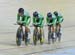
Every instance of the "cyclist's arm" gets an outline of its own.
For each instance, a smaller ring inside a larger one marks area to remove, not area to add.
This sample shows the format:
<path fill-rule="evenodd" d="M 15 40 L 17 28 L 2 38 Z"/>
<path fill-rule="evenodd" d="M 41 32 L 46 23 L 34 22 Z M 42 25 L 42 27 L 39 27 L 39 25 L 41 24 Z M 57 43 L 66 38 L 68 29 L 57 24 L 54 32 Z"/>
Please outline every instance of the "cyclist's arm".
<path fill-rule="evenodd" d="M 41 26 L 45 25 L 44 24 L 44 17 L 43 17 L 41 22 Z"/>
<path fill-rule="evenodd" d="M 46 19 L 47 25 L 51 25 L 53 23 L 48 22 L 50 21 L 48 17 Z"/>
<path fill-rule="evenodd" d="M 17 16 L 17 24 L 22 23 L 20 20 L 20 16 L 18 14 Z"/>
<path fill-rule="evenodd" d="M 64 19 L 63 18 L 62 16 L 58 17 L 60 18 L 59 21 L 61 23 L 62 23 Z"/>
<path fill-rule="evenodd" d="M 36 22 L 36 18 L 34 16 L 33 18 L 33 24 L 37 23 Z"/>
<path fill-rule="evenodd" d="M 23 16 L 24 21 L 23 19 L 22 22 L 25 26 L 26 25 L 27 17 L 25 16 Z"/>
<path fill-rule="evenodd" d="M 29 25 L 31 20 L 29 15 L 27 18 L 26 24 L 27 22 L 27 25 Z"/>
<path fill-rule="evenodd" d="M 46 19 L 46 23 L 50 23 L 49 22 L 48 16 Z"/>
<path fill-rule="evenodd" d="M 24 24 L 26 24 L 26 25 L 30 23 L 30 20 L 29 20 L 30 19 L 30 16 L 28 12 L 25 12 L 23 17 L 24 17 L 24 20 L 23 20 Z M 29 22 L 28 21 L 29 21 Z"/>
<path fill-rule="evenodd" d="M 17 13 L 17 21 L 21 20 L 20 19 L 20 17 Z"/>
<path fill-rule="evenodd" d="M 38 18 L 40 19 L 38 23 L 39 24 L 41 24 L 43 19 L 44 18 Z"/>
<path fill-rule="evenodd" d="M 52 24 L 55 25 L 56 25 L 57 19 L 55 18 L 53 18 L 53 20 Z"/>

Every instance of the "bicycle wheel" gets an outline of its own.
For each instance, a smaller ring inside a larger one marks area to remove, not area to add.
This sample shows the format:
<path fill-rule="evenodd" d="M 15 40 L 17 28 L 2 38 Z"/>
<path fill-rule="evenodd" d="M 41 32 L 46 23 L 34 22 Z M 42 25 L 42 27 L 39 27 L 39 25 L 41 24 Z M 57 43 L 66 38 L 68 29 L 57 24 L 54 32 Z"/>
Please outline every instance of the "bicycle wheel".
<path fill-rule="evenodd" d="M 57 38 L 60 43 L 61 40 L 61 36 L 60 29 L 56 31 Z"/>
<path fill-rule="evenodd" d="M 25 31 L 25 45 L 28 45 L 28 32 Z"/>
<path fill-rule="evenodd" d="M 52 43 L 51 42 L 51 32 L 49 30 L 48 35 L 48 44 Z"/>
<path fill-rule="evenodd" d="M 33 44 L 36 45 L 37 43 L 37 38 L 38 40 L 37 36 L 38 38 L 37 33 L 37 32 L 38 31 L 34 30 L 33 35 Z"/>
<path fill-rule="evenodd" d="M 20 46 L 22 41 L 23 33 L 21 29 L 19 27 L 17 30 L 16 36 L 16 40 L 17 46 Z"/>
<path fill-rule="evenodd" d="M 44 34 L 42 30 L 39 35 L 40 41 L 41 46 L 42 45 L 44 41 L 44 37 L 43 34 Z"/>
<path fill-rule="evenodd" d="M 51 36 L 52 40 L 52 43 L 55 43 L 55 39 L 56 37 L 54 33 L 52 32 Z"/>

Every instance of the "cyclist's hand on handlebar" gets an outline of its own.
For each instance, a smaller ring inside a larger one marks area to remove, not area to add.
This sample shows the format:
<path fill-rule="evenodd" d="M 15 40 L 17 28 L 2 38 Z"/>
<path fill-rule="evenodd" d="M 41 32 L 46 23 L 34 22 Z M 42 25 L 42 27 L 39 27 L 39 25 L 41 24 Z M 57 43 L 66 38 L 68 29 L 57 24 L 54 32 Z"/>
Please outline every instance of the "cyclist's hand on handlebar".
<path fill-rule="evenodd" d="M 22 21 L 17 21 L 17 24 L 22 24 Z"/>
<path fill-rule="evenodd" d="M 18 23 L 19 23 L 19 21 L 15 22 Z"/>
<path fill-rule="evenodd" d="M 35 23 L 32 24 L 35 25 Z"/>
<path fill-rule="evenodd" d="M 36 25 L 39 25 L 41 23 L 36 23 Z"/>
<path fill-rule="evenodd" d="M 47 25 L 52 25 L 52 23 L 48 23 Z"/>
<path fill-rule="evenodd" d="M 57 23 L 59 23 L 58 20 Z"/>
<path fill-rule="evenodd" d="M 17 23 L 22 23 L 22 21 L 17 21 Z"/>
<path fill-rule="evenodd" d="M 37 25 L 39 23 L 33 23 L 33 25 Z"/>

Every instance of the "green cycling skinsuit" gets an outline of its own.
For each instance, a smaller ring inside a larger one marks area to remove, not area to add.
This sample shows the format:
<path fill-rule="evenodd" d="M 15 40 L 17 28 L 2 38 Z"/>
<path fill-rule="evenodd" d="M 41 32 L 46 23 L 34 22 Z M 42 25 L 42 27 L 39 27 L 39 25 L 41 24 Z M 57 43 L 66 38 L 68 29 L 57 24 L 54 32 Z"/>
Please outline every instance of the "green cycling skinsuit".
<path fill-rule="evenodd" d="M 21 23 L 22 25 L 27 26 L 30 24 L 30 16 L 28 12 L 24 12 L 24 15 L 22 16 L 21 17 L 18 13 L 17 16 L 17 23 Z"/>
<path fill-rule="evenodd" d="M 33 21 L 34 27 L 39 27 L 40 28 L 40 32 L 42 35 L 43 31 L 42 28 L 43 30 L 44 21 L 44 17 L 40 14 L 39 13 L 38 17 L 33 17 Z M 44 41 L 43 37 L 42 39 L 42 43 Z"/>
<path fill-rule="evenodd" d="M 56 16 L 57 21 L 56 24 L 56 31 L 59 26 L 60 29 L 60 33 L 62 34 L 61 24 L 63 21 L 64 20 L 62 15 L 59 13 L 58 12 L 58 16 Z"/>
<path fill-rule="evenodd" d="M 54 16 L 53 13 L 51 18 L 47 17 L 46 20 L 48 27 L 48 40 L 53 39 L 55 38 L 54 34 L 55 36 L 55 29 L 57 18 L 56 20 L 55 14 Z M 53 32 L 53 36 L 50 37 L 49 35 L 51 31 L 52 34 Z"/>
<path fill-rule="evenodd" d="M 50 18 L 46 17 L 46 21 L 47 25 L 51 25 L 55 26 L 56 24 L 57 19 L 56 19 L 55 15 L 52 14 L 52 18 Z"/>
<path fill-rule="evenodd" d="M 64 20 L 62 15 L 58 13 L 58 16 L 56 16 L 57 22 L 55 23 L 59 24 L 57 23 L 62 23 L 63 21 Z"/>
<path fill-rule="evenodd" d="M 30 23 L 30 17 L 29 13 L 25 11 L 23 16 L 19 16 L 21 15 L 17 14 L 17 22 L 21 27 L 21 29 L 23 25 L 25 28 L 25 35 L 28 41 L 28 33 L 30 30 L 28 27 Z M 24 36 L 23 39 L 24 41 Z"/>

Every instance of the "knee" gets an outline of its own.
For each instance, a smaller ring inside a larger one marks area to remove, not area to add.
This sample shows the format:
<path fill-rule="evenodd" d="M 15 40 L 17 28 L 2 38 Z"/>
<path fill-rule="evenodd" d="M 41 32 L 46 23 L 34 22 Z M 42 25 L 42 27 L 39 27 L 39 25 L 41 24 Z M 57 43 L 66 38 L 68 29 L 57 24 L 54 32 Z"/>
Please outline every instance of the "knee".
<path fill-rule="evenodd" d="M 27 27 L 25 27 L 25 31 L 28 32 L 30 32 L 30 29 Z"/>

